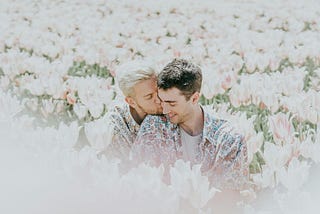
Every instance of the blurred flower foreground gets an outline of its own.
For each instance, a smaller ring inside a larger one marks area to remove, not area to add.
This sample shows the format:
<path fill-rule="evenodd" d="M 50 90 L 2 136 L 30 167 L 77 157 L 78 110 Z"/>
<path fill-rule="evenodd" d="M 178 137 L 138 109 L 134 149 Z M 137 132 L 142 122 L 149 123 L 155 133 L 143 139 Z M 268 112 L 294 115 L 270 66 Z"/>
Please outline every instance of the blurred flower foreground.
<path fill-rule="evenodd" d="M 187 0 L 162 1 L 42 0 L 38 1 L 32 0 L 16 1 L 0 0 L 0 165 L 1 213 L 193 213 L 218 213 L 210 202 L 219 190 L 210 187 L 207 177 L 201 176 L 199 166 L 190 167 L 189 163 L 179 161 L 171 169 L 171 186 L 162 182 L 163 167 L 153 168 L 143 164 L 120 176 L 117 160 L 98 159 L 94 148 L 84 144 L 103 142 L 109 131 L 104 126 L 104 116 L 115 100 L 121 100 L 122 96 L 116 84 L 117 66 L 133 59 L 145 59 L 154 63 L 158 70 L 175 57 L 190 59 L 201 66 L 204 76 L 201 103 L 219 117 L 228 119 L 244 133 L 249 150 L 250 168 L 250 179 L 254 187 L 240 194 L 251 199 L 235 203 L 237 213 L 319 213 L 320 184 L 316 184 L 320 177 L 320 92 L 320 1 L 272 0 L 268 1 L 238 0 L 193 1 Z"/>

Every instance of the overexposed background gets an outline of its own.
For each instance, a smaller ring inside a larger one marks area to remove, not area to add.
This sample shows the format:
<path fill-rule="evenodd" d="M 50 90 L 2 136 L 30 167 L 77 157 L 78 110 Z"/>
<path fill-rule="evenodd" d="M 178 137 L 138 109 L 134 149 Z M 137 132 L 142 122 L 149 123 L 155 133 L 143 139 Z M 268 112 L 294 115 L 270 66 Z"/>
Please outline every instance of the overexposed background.
<path fill-rule="evenodd" d="M 257 198 L 248 203 L 238 203 L 238 212 L 248 213 L 319 213 L 318 199 L 320 191 L 319 180 L 320 140 L 319 124 L 320 118 L 320 16 L 320 1 L 219 1 L 124 1 L 74 0 L 12 1 L 0 0 L 0 191 L 0 213 L 215 213 L 215 209 L 206 203 L 214 197 L 215 189 L 210 189 L 206 178 L 201 176 L 197 167 L 191 169 L 187 163 L 178 162 L 171 172 L 174 176 L 170 187 L 161 182 L 162 169 L 142 165 L 123 176 L 118 174 L 117 160 L 97 159 L 96 152 L 106 141 L 108 134 L 104 116 L 114 102 L 123 99 L 115 83 L 118 66 L 132 59 L 144 59 L 152 62 L 158 70 L 175 57 L 190 59 L 201 66 L 204 75 L 201 103 L 219 117 L 228 118 L 245 136 L 249 150 L 251 179 L 257 188 L 256 192 L 247 192 L 251 196 L 255 194 Z"/>

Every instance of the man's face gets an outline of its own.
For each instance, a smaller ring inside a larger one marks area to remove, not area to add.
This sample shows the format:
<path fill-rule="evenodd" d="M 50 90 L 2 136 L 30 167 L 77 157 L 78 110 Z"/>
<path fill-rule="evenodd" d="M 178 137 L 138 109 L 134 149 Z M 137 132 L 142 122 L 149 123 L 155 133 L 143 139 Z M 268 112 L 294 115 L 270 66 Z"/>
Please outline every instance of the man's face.
<path fill-rule="evenodd" d="M 162 107 L 160 101 L 158 97 L 157 86 L 156 78 L 152 78 L 147 80 L 143 80 L 136 84 L 133 88 L 135 94 L 134 97 L 135 104 L 135 109 L 140 112 L 142 112 L 146 114 L 162 114 Z"/>
<path fill-rule="evenodd" d="M 190 117 L 190 113 L 193 105 L 191 97 L 187 102 L 185 95 L 184 97 L 183 93 L 182 95 L 180 90 L 174 87 L 166 90 L 160 89 L 158 91 L 158 95 L 161 101 L 161 104 L 163 108 L 163 113 L 168 115 L 169 119 L 170 117 L 170 122 L 175 123 L 173 124 L 178 124 L 186 122 Z"/>

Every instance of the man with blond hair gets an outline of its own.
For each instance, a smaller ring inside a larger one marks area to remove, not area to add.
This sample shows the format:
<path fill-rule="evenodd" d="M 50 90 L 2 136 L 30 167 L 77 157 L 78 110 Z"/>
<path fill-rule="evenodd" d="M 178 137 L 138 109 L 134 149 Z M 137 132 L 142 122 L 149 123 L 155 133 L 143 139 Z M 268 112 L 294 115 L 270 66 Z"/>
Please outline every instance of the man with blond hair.
<path fill-rule="evenodd" d="M 140 128 L 140 125 L 146 116 L 150 114 L 153 115 L 162 114 L 162 108 L 157 95 L 157 82 L 155 69 L 145 61 L 139 61 L 135 60 L 124 64 L 117 69 L 115 78 L 119 87 L 123 94 L 125 102 L 115 104 L 109 111 L 105 117 L 107 125 L 111 132 L 109 132 L 110 138 L 105 144 L 105 146 L 100 153 L 106 155 L 107 157 L 118 158 L 124 161 L 129 161 L 129 157 L 132 145 Z"/>

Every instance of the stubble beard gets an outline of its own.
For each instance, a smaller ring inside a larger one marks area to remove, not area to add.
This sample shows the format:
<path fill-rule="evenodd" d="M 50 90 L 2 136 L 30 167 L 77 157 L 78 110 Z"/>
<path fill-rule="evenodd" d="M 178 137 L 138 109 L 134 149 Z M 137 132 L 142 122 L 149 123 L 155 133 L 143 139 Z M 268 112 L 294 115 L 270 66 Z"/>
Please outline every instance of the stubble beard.
<path fill-rule="evenodd" d="M 160 109 L 152 110 L 149 111 L 142 107 L 140 104 L 136 103 L 139 109 L 139 111 L 143 112 L 145 115 L 163 115 L 163 113 L 164 112 L 160 111 Z"/>

